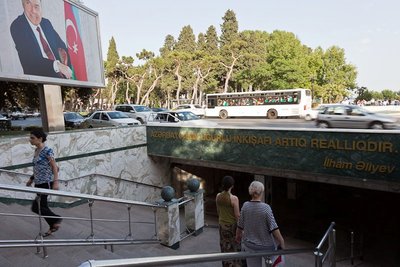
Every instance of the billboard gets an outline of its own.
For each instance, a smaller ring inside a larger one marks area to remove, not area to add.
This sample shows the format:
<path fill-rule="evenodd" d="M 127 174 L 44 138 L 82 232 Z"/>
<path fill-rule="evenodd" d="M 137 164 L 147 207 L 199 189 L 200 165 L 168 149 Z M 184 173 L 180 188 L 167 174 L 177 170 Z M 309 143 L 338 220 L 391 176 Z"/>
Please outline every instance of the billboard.
<path fill-rule="evenodd" d="M 0 33 L 2 41 L 0 43 L 0 79 L 4 80 L 50 84 L 78 87 L 104 87 L 104 73 L 99 30 L 98 14 L 84 6 L 67 0 L 0 0 Z"/>

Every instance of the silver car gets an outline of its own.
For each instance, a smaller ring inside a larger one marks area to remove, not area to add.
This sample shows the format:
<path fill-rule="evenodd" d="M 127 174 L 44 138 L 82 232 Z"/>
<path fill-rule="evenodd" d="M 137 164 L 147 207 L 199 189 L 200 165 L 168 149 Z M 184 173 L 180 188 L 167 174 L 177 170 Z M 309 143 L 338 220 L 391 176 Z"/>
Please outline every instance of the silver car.
<path fill-rule="evenodd" d="M 316 125 L 320 128 L 346 128 L 369 129 L 395 129 L 399 126 L 398 122 L 395 118 L 388 116 L 383 115 L 370 112 L 358 106 L 353 105 L 335 104 L 330 104 L 328 105 L 324 105 L 319 108 L 321 108 L 317 116 Z"/>
<path fill-rule="evenodd" d="M 84 121 L 84 125 L 89 128 L 103 127 L 122 126 L 141 125 L 141 123 L 137 120 L 129 117 L 122 112 L 116 111 L 96 111 L 88 118 Z"/>
<path fill-rule="evenodd" d="M 128 116 L 135 119 L 140 121 L 142 123 L 140 124 L 145 124 L 147 121 L 152 111 L 149 107 L 141 105 L 127 104 L 120 104 L 115 106 L 115 110 L 118 111 L 122 112 Z"/>

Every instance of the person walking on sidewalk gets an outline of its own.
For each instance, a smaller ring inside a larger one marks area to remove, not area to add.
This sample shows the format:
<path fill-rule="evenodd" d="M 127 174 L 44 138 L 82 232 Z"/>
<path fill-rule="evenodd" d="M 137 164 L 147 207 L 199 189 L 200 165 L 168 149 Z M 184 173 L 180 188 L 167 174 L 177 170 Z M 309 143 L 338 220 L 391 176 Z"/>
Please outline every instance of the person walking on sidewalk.
<path fill-rule="evenodd" d="M 41 130 L 33 130 L 30 134 L 30 140 L 31 145 L 36 146 L 33 159 L 33 174 L 27 182 L 26 185 L 31 186 L 33 182 L 36 188 L 59 190 L 58 177 L 58 167 L 55 161 L 53 150 L 44 144 L 48 136 Z M 45 236 L 51 235 L 51 234 L 59 229 L 62 219 L 60 218 L 49 218 L 46 216 L 56 217 L 60 217 L 60 216 L 52 212 L 48 206 L 47 195 L 45 194 L 37 194 L 37 196 L 33 202 L 31 208 L 33 212 L 45 216 L 45 219 L 50 228 L 44 235 Z"/>
<path fill-rule="evenodd" d="M 239 247 L 235 240 L 235 236 L 237 224 L 237 221 L 240 215 L 239 206 L 239 202 L 238 197 L 232 194 L 231 191 L 234 185 L 234 179 L 230 176 L 224 176 L 222 182 L 223 191 L 217 194 L 216 199 L 216 203 L 218 215 L 219 222 L 220 244 L 221 252 L 235 252 L 239 251 Z M 241 267 L 241 260 L 231 260 L 229 261 L 223 261 L 223 267 Z"/>

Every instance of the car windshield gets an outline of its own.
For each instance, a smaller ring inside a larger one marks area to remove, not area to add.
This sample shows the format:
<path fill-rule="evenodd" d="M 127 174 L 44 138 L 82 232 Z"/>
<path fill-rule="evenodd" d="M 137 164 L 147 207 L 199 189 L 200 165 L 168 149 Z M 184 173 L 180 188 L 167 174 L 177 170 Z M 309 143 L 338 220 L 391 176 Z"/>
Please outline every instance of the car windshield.
<path fill-rule="evenodd" d="M 151 112 L 151 109 L 146 106 L 135 106 L 136 113 L 137 112 Z"/>
<path fill-rule="evenodd" d="M 198 116 L 191 112 L 179 112 L 175 114 L 177 115 L 176 116 L 180 119 L 179 120 L 183 121 L 198 120 L 199 118 Z"/>
<path fill-rule="evenodd" d="M 128 116 L 121 112 L 117 111 L 111 111 L 113 112 L 109 112 L 107 113 L 110 118 L 113 119 L 122 119 L 129 118 Z"/>

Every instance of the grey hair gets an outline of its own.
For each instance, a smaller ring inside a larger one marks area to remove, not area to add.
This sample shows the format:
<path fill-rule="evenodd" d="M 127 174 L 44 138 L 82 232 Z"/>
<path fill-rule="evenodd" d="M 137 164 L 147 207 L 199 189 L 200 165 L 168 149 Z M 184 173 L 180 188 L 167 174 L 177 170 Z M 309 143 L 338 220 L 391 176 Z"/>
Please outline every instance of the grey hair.
<path fill-rule="evenodd" d="M 30 0 L 21 0 L 21 1 L 23 5 L 27 2 L 30 2 Z M 42 1 L 43 0 L 38 1 L 41 3 Z"/>
<path fill-rule="evenodd" d="M 259 196 L 263 193 L 264 189 L 264 185 L 260 182 L 258 181 L 254 181 L 250 184 L 249 189 L 249 193 L 251 196 L 255 195 Z"/>

